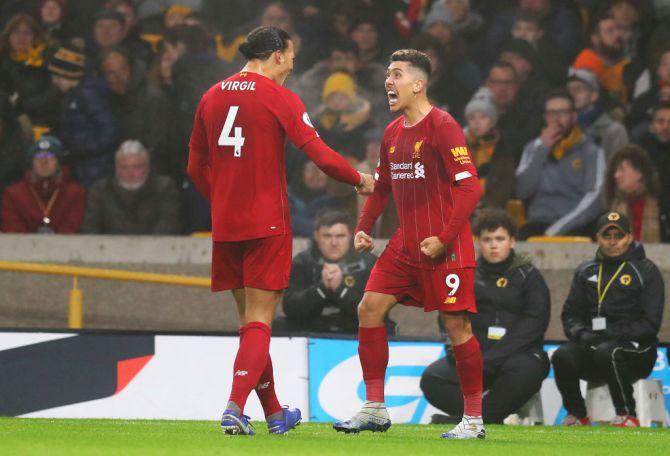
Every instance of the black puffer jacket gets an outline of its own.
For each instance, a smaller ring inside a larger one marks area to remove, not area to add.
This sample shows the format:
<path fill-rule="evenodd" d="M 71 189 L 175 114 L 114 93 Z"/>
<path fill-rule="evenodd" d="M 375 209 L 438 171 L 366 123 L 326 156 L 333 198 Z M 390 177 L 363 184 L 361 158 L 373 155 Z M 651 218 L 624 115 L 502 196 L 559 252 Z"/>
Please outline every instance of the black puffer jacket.
<path fill-rule="evenodd" d="M 646 257 L 644 249 L 640 243 L 634 242 L 626 253 L 617 258 L 606 258 L 598 251 L 595 259 L 581 264 L 575 273 L 561 316 L 566 336 L 575 343 L 589 345 L 598 341 L 611 340 L 633 341 L 646 345 L 652 345 L 658 342 L 657 336 L 662 320 L 664 304 L 664 283 L 660 272 L 656 265 Z M 618 269 L 625 262 L 624 266 L 611 284 L 604 298 L 599 315 L 606 318 L 606 329 L 602 331 L 592 331 L 592 319 L 598 316 L 598 280 L 599 270 L 602 266 L 601 287 L 601 294 Z"/>
<path fill-rule="evenodd" d="M 336 291 L 327 290 L 322 283 L 321 276 L 323 267 L 326 262 L 316 244 L 312 243 L 310 248 L 296 255 L 292 262 L 289 287 L 286 291 L 283 301 L 283 309 L 287 319 L 308 323 L 313 323 L 312 331 L 347 332 L 355 332 L 358 326 L 357 311 L 357 306 L 363 296 L 367 281 L 377 258 L 369 253 L 357 253 L 352 246 L 347 254 L 338 264 L 343 272 L 344 280 Z"/>
<path fill-rule="evenodd" d="M 473 332 L 480 344 L 483 354 L 485 370 L 491 371 L 501 366 L 509 356 L 522 351 L 532 351 L 543 357 L 542 348 L 545 332 L 549 322 L 551 305 L 549 290 L 544 279 L 538 270 L 533 266 L 529 257 L 512 251 L 511 255 L 503 263 L 491 264 L 480 257 L 477 262 L 475 286 L 475 294 L 478 313 L 472 317 Z M 505 336 L 498 340 L 488 339 L 488 329 L 494 326 L 506 328 Z"/>

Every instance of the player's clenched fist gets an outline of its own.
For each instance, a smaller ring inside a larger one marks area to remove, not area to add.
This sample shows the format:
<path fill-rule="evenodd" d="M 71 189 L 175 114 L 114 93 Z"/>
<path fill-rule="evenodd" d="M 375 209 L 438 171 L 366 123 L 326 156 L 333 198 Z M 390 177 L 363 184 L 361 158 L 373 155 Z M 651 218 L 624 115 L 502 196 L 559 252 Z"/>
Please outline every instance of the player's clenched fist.
<path fill-rule="evenodd" d="M 443 243 L 439 239 L 436 235 L 425 239 L 421 242 L 420 247 L 422 253 L 427 256 L 433 259 L 437 258 L 443 255 L 445 251 L 445 247 Z"/>
<path fill-rule="evenodd" d="M 360 231 L 355 234 L 354 244 L 356 251 L 360 253 L 363 252 L 371 251 L 374 246 L 372 237 L 362 231 Z"/>
<path fill-rule="evenodd" d="M 372 194 L 374 190 L 374 179 L 372 175 L 363 173 L 360 173 L 361 177 L 361 183 L 355 187 L 358 194 L 365 196 L 368 196 Z"/>

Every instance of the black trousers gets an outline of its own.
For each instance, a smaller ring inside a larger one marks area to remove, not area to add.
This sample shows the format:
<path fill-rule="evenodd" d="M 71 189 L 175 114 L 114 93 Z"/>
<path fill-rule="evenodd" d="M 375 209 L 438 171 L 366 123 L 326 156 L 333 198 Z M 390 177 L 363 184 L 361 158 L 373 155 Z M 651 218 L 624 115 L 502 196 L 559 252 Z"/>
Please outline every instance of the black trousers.
<path fill-rule="evenodd" d="M 632 384 L 639 379 L 645 378 L 652 372 L 657 356 L 656 346 L 636 347 L 630 342 L 607 341 L 594 348 L 581 346 L 569 341 L 554 352 L 551 361 L 554 368 L 556 384 L 562 396 L 564 406 L 569 413 L 579 418 L 587 417 L 587 413 L 584 399 L 581 394 L 578 380 L 583 379 L 587 381 L 604 383 L 608 385 L 616 413 L 636 416 L 636 410 Z"/>
<path fill-rule="evenodd" d="M 549 363 L 547 355 L 544 351 L 535 352 L 529 351 L 514 354 L 494 373 L 485 372 L 484 377 L 483 418 L 486 423 L 501 423 L 509 415 L 516 412 L 541 388 L 542 382 L 547 376 L 549 372 Z M 454 360 L 448 357 L 438 360 L 427 367 L 422 376 L 420 386 L 427 400 L 437 408 L 452 416 L 459 416 L 463 414 L 463 398 Z"/>

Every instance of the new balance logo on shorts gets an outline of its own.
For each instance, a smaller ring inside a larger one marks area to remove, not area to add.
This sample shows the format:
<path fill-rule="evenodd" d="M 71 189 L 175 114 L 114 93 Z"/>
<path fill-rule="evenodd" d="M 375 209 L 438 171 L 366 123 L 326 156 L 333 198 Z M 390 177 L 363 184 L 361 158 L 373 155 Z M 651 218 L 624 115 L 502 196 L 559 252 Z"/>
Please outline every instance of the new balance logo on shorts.
<path fill-rule="evenodd" d="M 270 382 L 266 382 L 258 385 L 256 389 L 259 390 L 267 389 L 270 385 Z"/>
<path fill-rule="evenodd" d="M 234 375 L 235 376 L 244 376 L 248 375 L 248 371 L 242 370 L 237 370 Z"/>

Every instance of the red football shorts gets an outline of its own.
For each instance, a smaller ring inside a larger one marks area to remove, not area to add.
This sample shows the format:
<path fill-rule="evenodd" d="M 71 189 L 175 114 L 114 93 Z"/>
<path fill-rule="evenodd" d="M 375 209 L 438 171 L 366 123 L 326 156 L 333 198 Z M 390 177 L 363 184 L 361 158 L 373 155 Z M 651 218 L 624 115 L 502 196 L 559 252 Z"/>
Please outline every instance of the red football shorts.
<path fill-rule="evenodd" d="M 211 278 L 211 291 L 221 291 L 246 287 L 270 290 L 282 290 L 288 287 L 292 256 L 292 238 L 291 234 L 234 242 L 213 242 Z"/>
<path fill-rule="evenodd" d="M 386 249 L 379 258 L 372 270 L 365 291 L 376 292 L 395 296 L 398 302 L 404 305 L 422 307 L 425 312 L 436 310 L 448 312 L 468 311 L 476 314 L 476 307 L 474 291 L 475 268 L 449 269 L 445 265 L 434 270 L 420 269 L 396 259 L 394 253 Z"/>

